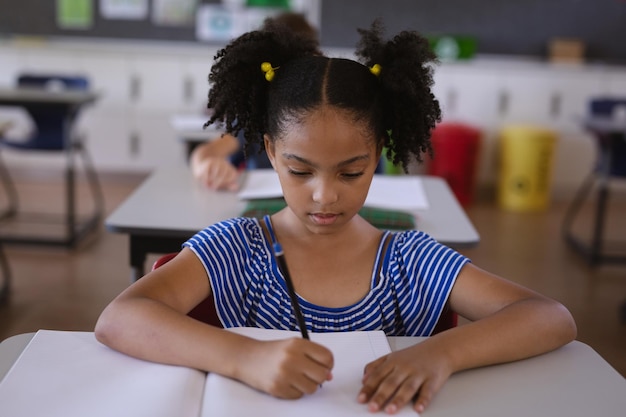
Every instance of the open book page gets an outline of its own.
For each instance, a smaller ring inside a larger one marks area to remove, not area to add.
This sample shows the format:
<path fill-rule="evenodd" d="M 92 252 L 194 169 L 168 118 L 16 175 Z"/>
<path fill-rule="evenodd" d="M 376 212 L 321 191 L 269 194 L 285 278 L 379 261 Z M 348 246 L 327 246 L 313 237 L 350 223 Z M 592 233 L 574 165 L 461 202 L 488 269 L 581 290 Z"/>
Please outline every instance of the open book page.
<path fill-rule="evenodd" d="M 187 368 L 152 363 L 133 358 L 113 350 L 99 343 L 91 332 L 72 332 L 39 330 L 0 384 L 0 416 L 22 417 L 104 417 L 119 416 L 148 417 L 198 417 L 201 405 L 200 401 L 206 379 L 205 373 Z"/>
<path fill-rule="evenodd" d="M 362 386 L 361 381 L 365 365 L 379 357 L 391 351 L 385 335 L 382 331 L 368 331 L 364 332 L 316 333 L 310 334 L 312 340 L 329 348 L 333 353 L 335 364 L 333 371 L 333 380 L 327 382 L 313 394 L 297 400 L 282 400 L 260 392 L 241 383 L 216 374 L 208 374 L 204 396 L 202 417 L 212 416 L 249 417 L 254 415 L 278 417 L 339 416 L 343 417 L 372 415 L 367 410 L 366 405 L 358 403 L 356 398 Z M 277 330 L 269 330 L 254 328 L 236 328 L 231 330 L 260 340 L 271 340 L 289 337 L 300 337 L 300 333 Z M 417 415 L 409 406 L 395 415 Z"/>
<path fill-rule="evenodd" d="M 414 210 L 427 209 L 429 205 L 422 181 L 419 177 L 410 175 L 400 176 L 374 175 L 364 206 L 383 209 L 410 211 Z M 278 177 L 275 171 L 270 169 L 248 170 L 238 195 L 240 199 L 258 199 L 282 197 L 282 191 Z"/>

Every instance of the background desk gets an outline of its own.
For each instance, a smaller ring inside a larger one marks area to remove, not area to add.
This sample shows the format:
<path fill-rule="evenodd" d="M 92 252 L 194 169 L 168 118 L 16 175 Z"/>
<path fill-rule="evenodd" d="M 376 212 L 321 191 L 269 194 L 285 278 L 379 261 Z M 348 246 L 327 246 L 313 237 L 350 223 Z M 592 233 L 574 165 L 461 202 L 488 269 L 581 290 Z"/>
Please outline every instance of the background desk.
<path fill-rule="evenodd" d="M 166 253 L 179 251 L 183 242 L 205 227 L 223 220 L 238 216 L 245 208 L 245 201 L 239 200 L 236 193 L 225 191 L 211 191 L 193 179 L 187 166 L 174 166 L 159 168 L 104 221 L 108 231 L 128 234 L 130 238 L 130 263 L 133 269 L 133 279 L 141 277 L 144 272 L 144 265 L 147 253 Z M 473 245 L 479 243 L 479 235 L 451 191 L 445 180 L 437 177 L 422 177 L 425 191 L 430 205 L 428 209 L 415 211 L 417 227 L 444 244 L 457 247 Z"/>
<path fill-rule="evenodd" d="M 213 125 L 206 128 L 203 128 L 204 123 L 209 119 L 209 116 L 195 115 L 181 115 L 183 114 L 173 116 L 170 121 L 172 126 L 176 132 L 176 135 L 178 139 L 185 147 L 187 157 L 189 158 L 196 146 L 215 139 L 221 136 L 225 131 L 218 129 Z"/>
<path fill-rule="evenodd" d="M 49 236 L 45 233 L 27 234 L 3 232 L 0 238 L 0 242 L 22 244 L 39 244 L 73 247 L 86 235 L 99 227 L 102 217 L 102 199 L 100 195 L 94 197 L 95 205 L 94 214 L 81 220 L 77 208 L 76 187 L 75 180 L 76 172 L 75 153 L 87 158 L 83 142 L 79 135 L 74 135 L 75 122 L 82 108 L 94 102 L 99 96 L 98 92 L 75 89 L 55 90 L 31 87 L 21 87 L 19 88 L 0 88 L 0 106 L 20 107 L 30 114 L 35 125 L 45 119 L 44 127 L 37 125 L 38 134 L 32 134 L 33 137 L 53 138 L 53 142 L 59 136 L 61 144 L 55 143 L 46 147 L 25 147 L 31 150 L 63 152 L 66 156 L 65 175 L 66 198 L 62 237 Z M 100 193 L 99 185 L 89 159 L 83 159 L 85 170 L 94 194 Z M 6 185 L 11 183 L 10 177 L 7 173 L 3 175 L 4 191 L 8 193 L 12 186 Z M 10 213 L 5 218 L 15 219 L 17 213 Z M 35 221 L 37 227 L 41 229 L 41 221 Z M 2 141 L 1 147 L 12 148 Z M 17 207 L 17 194 L 13 199 Z M 41 139 L 42 144 L 47 139 Z"/>
<path fill-rule="evenodd" d="M 429 417 L 474 417 L 495 416 L 518 417 L 588 417 L 592 416 L 611 417 L 622 417 L 626 408 L 626 381 L 590 347 L 578 341 L 574 341 L 558 350 L 536 357 L 517 362 L 469 370 L 452 375 L 435 398 L 425 414 Z M 0 382 L 32 337 L 34 333 L 13 336 L 0 344 Z M 389 343 L 392 350 L 398 350 L 423 340 L 423 338 L 405 337 L 389 337 Z M 368 414 L 364 408 L 364 416 Z"/>
<path fill-rule="evenodd" d="M 76 109 L 82 106 L 93 102 L 100 96 L 95 92 L 75 90 L 71 91 L 54 91 L 38 88 L 0 88 L 0 105 L 7 106 L 17 106 L 26 108 L 31 105 L 45 105 L 64 106 L 68 109 Z"/>

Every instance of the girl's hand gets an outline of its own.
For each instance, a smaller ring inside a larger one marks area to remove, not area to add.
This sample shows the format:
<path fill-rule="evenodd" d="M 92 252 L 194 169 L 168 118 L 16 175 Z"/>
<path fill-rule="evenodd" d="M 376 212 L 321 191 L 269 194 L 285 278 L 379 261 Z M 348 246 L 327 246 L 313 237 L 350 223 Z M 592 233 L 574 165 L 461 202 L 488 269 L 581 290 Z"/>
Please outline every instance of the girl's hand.
<path fill-rule="evenodd" d="M 218 190 L 223 190 L 236 191 L 239 187 L 238 179 L 239 177 L 239 171 L 227 159 L 219 157 L 208 157 L 201 161 L 196 161 L 192 168 L 193 174 L 196 179 L 211 189 Z"/>
<path fill-rule="evenodd" d="M 368 404 L 368 409 L 372 412 L 383 410 L 389 414 L 394 414 L 414 398 L 414 410 L 419 413 L 423 412 L 435 395 L 452 373 L 451 368 L 445 356 L 425 342 L 412 347 L 388 354 L 368 364 L 365 368 L 363 379 L 363 386 L 358 396 L 359 402 Z"/>
<path fill-rule="evenodd" d="M 241 364 L 238 379 L 251 386 L 278 398 L 293 399 L 299 398 L 306 394 L 312 394 L 319 388 L 322 383 L 332 379 L 333 356 L 331 352 L 325 347 L 300 337 L 274 341 L 254 341 Z"/>

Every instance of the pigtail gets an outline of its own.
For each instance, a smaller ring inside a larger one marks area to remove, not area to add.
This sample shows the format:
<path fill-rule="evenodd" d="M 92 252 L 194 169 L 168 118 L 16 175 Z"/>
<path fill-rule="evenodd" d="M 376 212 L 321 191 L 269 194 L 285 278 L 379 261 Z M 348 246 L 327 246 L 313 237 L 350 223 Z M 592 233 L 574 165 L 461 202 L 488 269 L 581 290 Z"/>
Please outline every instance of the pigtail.
<path fill-rule="evenodd" d="M 250 143 L 263 143 L 263 135 L 267 130 L 267 99 L 271 81 L 266 78 L 260 66 L 265 62 L 270 63 L 275 70 L 275 76 L 279 78 L 281 65 L 295 58 L 318 53 L 317 43 L 313 40 L 291 32 L 281 27 L 276 27 L 267 30 L 248 32 L 233 41 L 217 53 L 209 77 L 210 88 L 207 107 L 212 110 L 212 117 L 205 123 L 205 127 L 216 122 L 224 123 L 226 132 L 236 135 L 242 130 L 246 138 L 246 149 Z"/>
<path fill-rule="evenodd" d="M 375 21 L 369 30 L 359 29 L 361 36 L 356 53 L 362 63 L 371 68 L 378 63 L 380 67 L 379 77 L 381 90 L 380 100 L 386 132 L 385 145 L 387 149 L 387 156 L 396 165 L 402 164 L 405 171 L 413 157 L 420 163 L 424 152 L 432 153 L 430 141 L 431 131 L 441 119 L 441 113 L 439 105 L 431 90 L 433 83 L 432 75 L 433 71 L 432 64 L 436 62 L 436 57 L 432 51 L 427 40 L 415 32 L 409 31 L 402 32 L 389 41 L 382 41 L 382 27 L 379 21 Z"/>

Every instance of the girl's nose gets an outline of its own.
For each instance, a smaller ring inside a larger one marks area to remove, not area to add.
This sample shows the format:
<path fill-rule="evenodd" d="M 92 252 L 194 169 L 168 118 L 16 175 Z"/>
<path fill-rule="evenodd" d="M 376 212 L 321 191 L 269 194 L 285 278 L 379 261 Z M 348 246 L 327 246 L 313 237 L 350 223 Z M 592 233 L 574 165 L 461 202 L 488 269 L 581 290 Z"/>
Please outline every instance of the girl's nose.
<path fill-rule="evenodd" d="M 338 198 L 338 194 L 333 180 L 320 179 L 315 183 L 312 195 L 313 201 L 321 205 L 328 205 L 336 202 Z"/>

